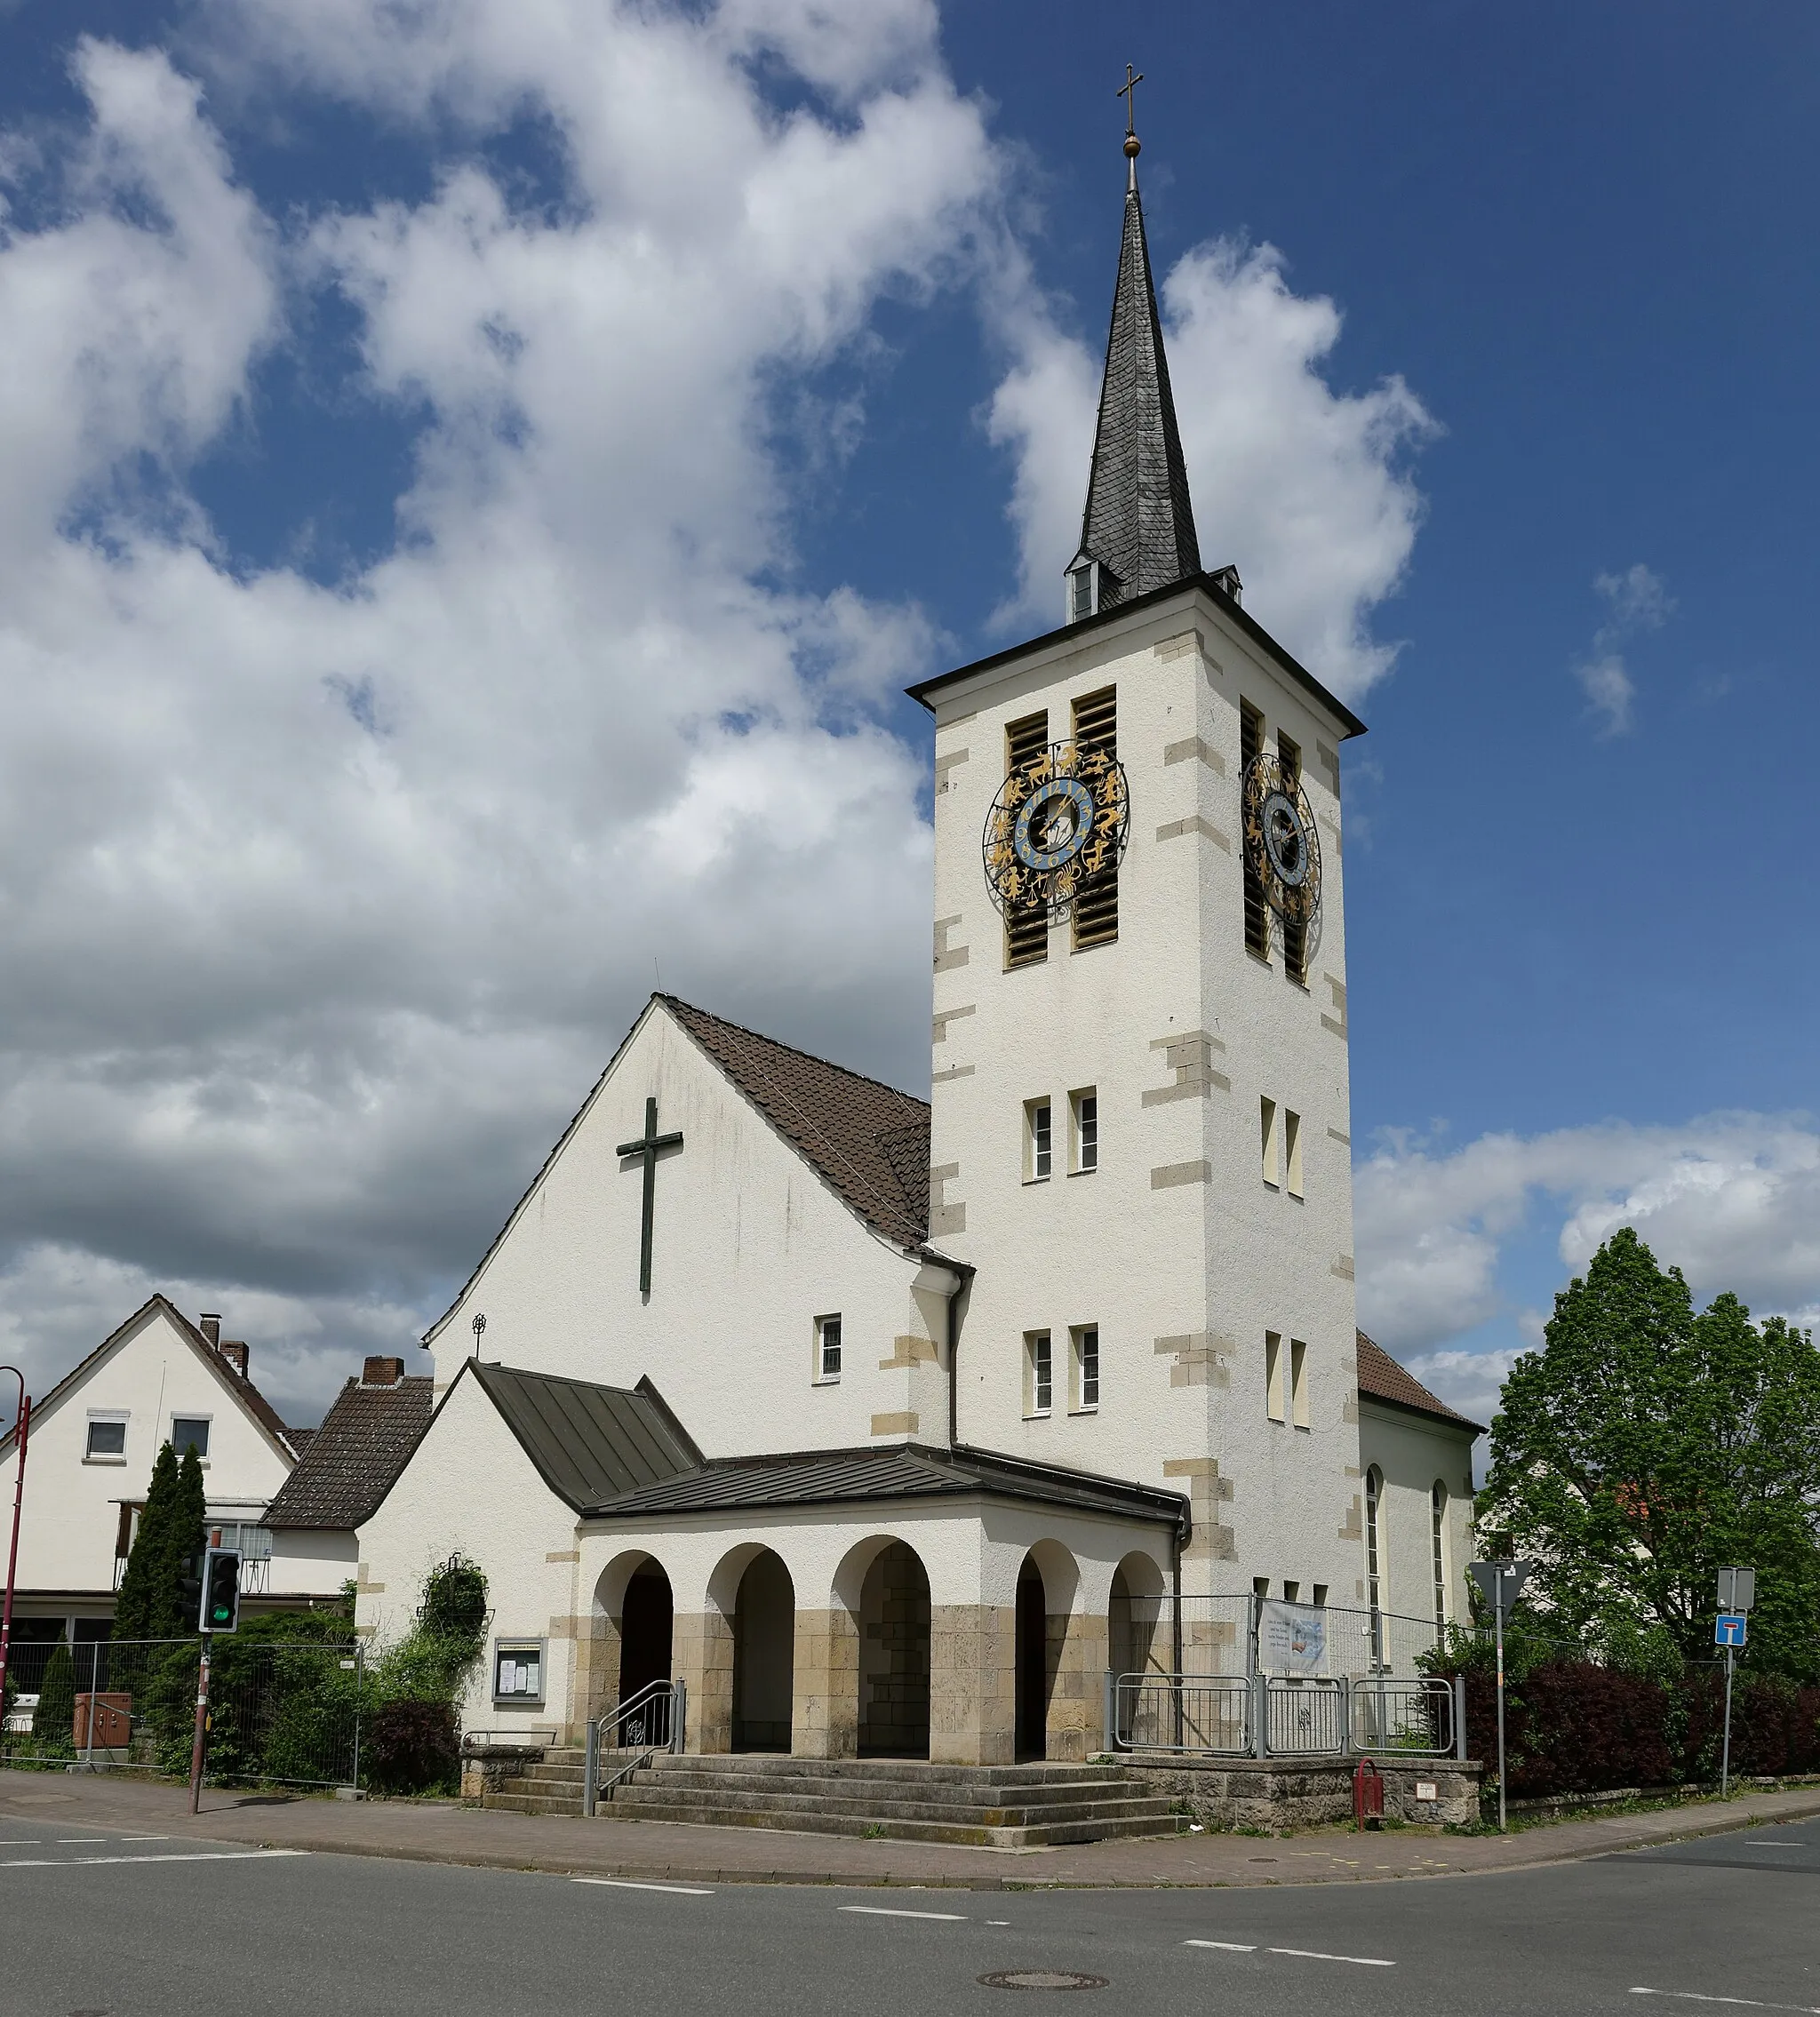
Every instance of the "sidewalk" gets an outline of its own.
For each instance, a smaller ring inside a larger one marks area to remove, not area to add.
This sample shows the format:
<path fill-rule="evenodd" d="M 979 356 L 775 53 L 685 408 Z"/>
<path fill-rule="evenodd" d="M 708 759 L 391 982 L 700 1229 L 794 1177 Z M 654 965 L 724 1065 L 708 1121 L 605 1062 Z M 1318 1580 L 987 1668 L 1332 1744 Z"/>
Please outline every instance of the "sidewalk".
<path fill-rule="evenodd" d="M 1276 1838 L 1203 1835 L 1014 1852 L 740 1829 L 512 1815 L 441 1805 L 339 1800 L 210 1789 L 193 1821 L 183 1789 L 119 1777 L 0 1772 L 0 1819 L 127 1828 L 245 1845 L 505 1869 L 665 1880 L 970 1888 L 1263 1885 L 1473 1874 L 1540 1865 L 1820 1814 L 1820 1788 L 1768 1793 L 1664 1812 L 1565 1822 L 1505 1837 L 1455 1837 L 1414 1828 L 1365 1835 L 1332 1831 Z"/>

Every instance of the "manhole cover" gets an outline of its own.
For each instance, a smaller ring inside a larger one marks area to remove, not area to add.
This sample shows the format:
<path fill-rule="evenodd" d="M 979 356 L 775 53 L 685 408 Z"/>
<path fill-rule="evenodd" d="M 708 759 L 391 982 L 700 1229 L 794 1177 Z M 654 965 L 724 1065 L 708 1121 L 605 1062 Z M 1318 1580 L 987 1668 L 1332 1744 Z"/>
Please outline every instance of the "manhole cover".
<path fill-rule="evenodd" d="M 1079 1972 L 1038 1968 L 999 1971 L 985 1973 L 978 1979 L 981 1985 L 1007 1989 L 1033 1990 L 1073 1990 L 1091 1989 L 1108 1986 L 1107 1978 Z"/>

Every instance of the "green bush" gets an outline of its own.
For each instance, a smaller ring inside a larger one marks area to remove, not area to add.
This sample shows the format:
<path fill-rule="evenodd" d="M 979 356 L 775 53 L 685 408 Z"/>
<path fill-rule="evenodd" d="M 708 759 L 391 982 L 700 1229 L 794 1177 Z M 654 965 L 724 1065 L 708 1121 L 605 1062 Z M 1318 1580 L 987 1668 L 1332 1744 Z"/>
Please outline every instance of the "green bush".
<path fill-rule="evenodd" d="M 41 1753 L 68 1754 L 73 1751 L 76 1685 L 75 1663 L 67 1637 L 60 1638 L 45 1669 L 33 1723 L 34 1749 Z"/>

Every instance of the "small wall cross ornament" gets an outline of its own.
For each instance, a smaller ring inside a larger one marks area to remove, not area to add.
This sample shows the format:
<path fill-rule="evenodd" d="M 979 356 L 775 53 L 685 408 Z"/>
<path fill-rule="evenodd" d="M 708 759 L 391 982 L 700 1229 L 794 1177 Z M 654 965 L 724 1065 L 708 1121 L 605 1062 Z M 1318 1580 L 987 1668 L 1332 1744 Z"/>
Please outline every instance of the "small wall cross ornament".
<path fill-rule="evenodd" d="M 658 1104 L 654 1096 L 646 1100 L 643 1139 L 619 1144 L 615 1152 L 622 1158 L 643 1160 L 643 1199 L 639 1288 L 642 1296 L 648 1296 L 651 1290 L 655 1196 L 655 1172 L 659 1154 L 682 1146 L 684 1137 L 679 1130 L 659 1136 L 658 1132 Z"/>

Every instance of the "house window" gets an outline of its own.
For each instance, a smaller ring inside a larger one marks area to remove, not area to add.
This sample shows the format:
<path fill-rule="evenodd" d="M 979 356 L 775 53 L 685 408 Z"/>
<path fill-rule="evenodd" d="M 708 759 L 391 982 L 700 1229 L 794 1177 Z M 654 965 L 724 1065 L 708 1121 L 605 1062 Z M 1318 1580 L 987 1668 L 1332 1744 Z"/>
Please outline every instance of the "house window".
<path fill-rule="evenodd" d="M 1301 1115 L 1285 1109 L 1282 1115 L 1283 1132 L 1283 1150 L 1288 1194 L 1299 1200 L 1305 1196 L 1302 1144 L 1303 1131 Z"/>
<path fill-rule="evenodd" d="M 1045 1416 L 1050 1412 L 1052 1402 L 1052 1372 L 1051 1337 L 1048 1330 L 1026 1333 L 1026 1415 Z"/>
<path fill-rule="evenodd" d="M 541 1639 L 519 1643 L 495 1643 L 493 1670 L 493 1697 L 497 1703 L 541 1704 L 544 1699 L 544 1646 Z"/>
<path fill-rule="evenodd" d="M 173 1416 L 171 1442 L 180 1458 L 188 1448 L 194 1448 L 199 1460 L 205 1460 L 209 1454 L 211 1417 Z"/>
<path fill-rule="evenodd" d="M 1075 1407 L 1078 1411 L 1096 1410 L 1099 1401 L 1099 1333 L 1097 1326 L 1077 1327 L 1072 1334 L 1074 1365 Z"/>
<path fill-rule="evenodd" d="M 1031 1182 L 1047 1181 L 1052 1170 L 1052 1104 L 1047 1098 L 1026 1103 L 1026 1180 Z"/>
<path fill-rule="evenodd" d="M 1265 1184 L 1273 1189 L 1281 1186 L 1281 1150 L 1278 1106 L 1271 1098 L 1260 1096 L 1260 1129 L 1262 1176 Z"/>
<path fill-rule="evenodd" d="M 1244 942 L 1247 952 L 1265 961 L 1270 957 L 1270 934 L 1269 917 L 1264 886 L 1253 870 L 1249 849 L 1245 849 L 1242 885 Z M 1249 768 L 1264 748 L 1265 721 L 1260 711 L 1241 699 L 1240 728 L 1241 791 Z"/>
<path fill-rule="evenodd" d="M 1098 1101 L 1096 1089 L 1090 1088 L 1074 1092 L 1070 1097 L 1073 1139 L 1072 1166 L 1074 1173 L 1081 1174 L 1097 1170 L 1098 1156 Z"/>
<path fill-rule="evenodd" d="M 1297 1428 L 1305 1429 L 1311 1428 L 1311 1419 L 1307 1366 L 1307 1345 L 1302 1341 L 1291 1340 L 1289 1349 L 1289 1380 L 1292 1423 Z"/>
<path fill-rule="evenodd" d="M 1307 928 L 1305 923 L 1283 920 L 1281 925 L 1285 971 L 1288 977 L 1299 984 L 1305 984 Z M 1279 761 L 1285 791 L 1293 796 L 1301 780 L 1301 753 L 1297 745 L 1280 731 L 1278 737 Z"/>
<path fill-rule="evenodd" d="M 1083 875 L 1073 907 L 1073 944 L 1076 951 L 1114 941 L 1118 936 L 1118 866 L 1115 857 L 1106 867 Z M 1116 689 L 1107 688 L 1077 698 L 1073 702 L 1073 736 L 1081 752 L 1098 751 L 1116 758 Z"/>
<path fill-rule="evenodd" d="M 1431 1490 L 1431 1529 L 1433 1614 L 1437 1630 L 1442 1630 L 1447 1622 L 1447 1597 L 1448 1584 L 1445 1537 L 1445 1525 L 1449 1495 L 1444 1483 L 1437 1479 Z"/>
<path fill-rule="evenodd" d="M 1281 1335 L 1273 1332 L 1265 1334 L 1265 1374 L 1267 1417 L 1279 1423 L 1286 1421 L 1285 1370 Z"/>
<path fill-rule="evenodd" d="M 1005 962 L 1007 969 L 1046 961 L 1048 945 L 1048 912 L 1046 903 L 1011 906 L 1005 917 Z M 1042 756 L 1048 746 L 1049 729 L 1047 711 L 1009 723 L 1006 732 L 1007 777 Z"/>
<path fill-rule="evenodd" d="M 819 1317 L 816 1320 L 817 1356 L 817 1380 L 824 1382 L 838 1382 L 842 1372 L 842 1318 L 839 1313 Z"/>
<path fill-rule="evenodd" d="M 112 1415 L 90 1415 L 87 1423 L 85 1459 L 89 1461 L 124 1462 L 127 1415 L 122 1413 Z"/>

